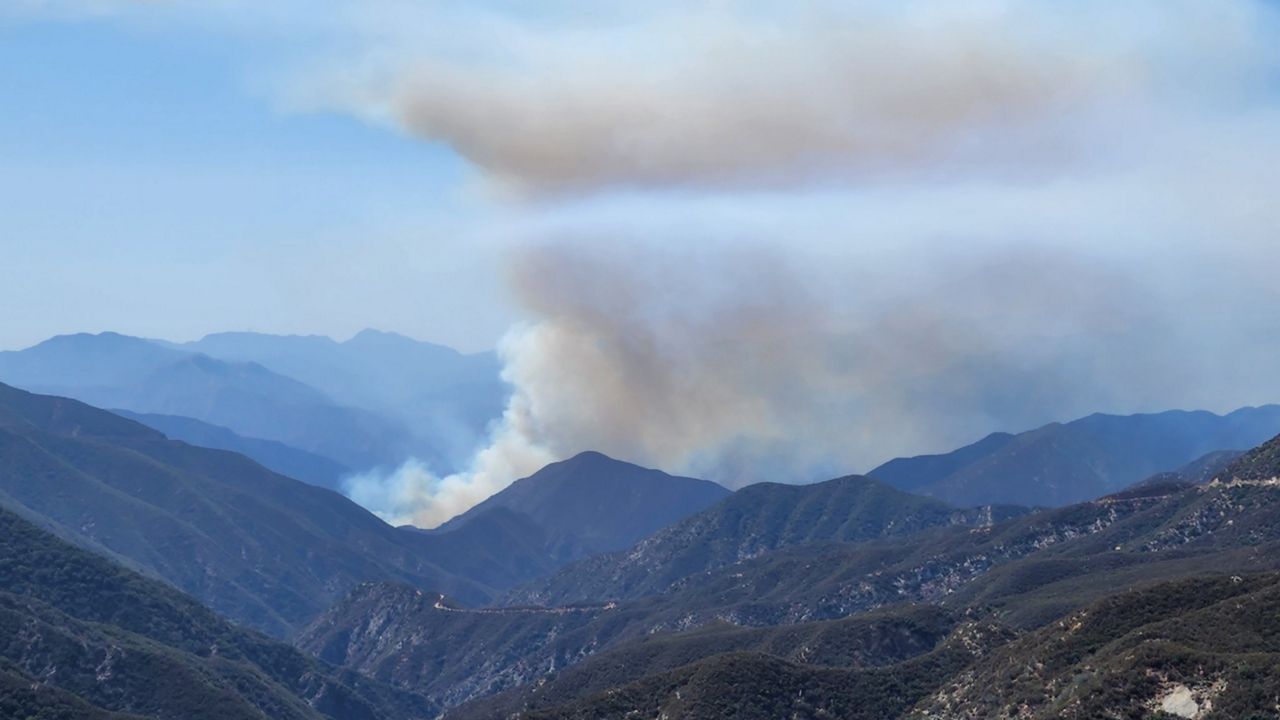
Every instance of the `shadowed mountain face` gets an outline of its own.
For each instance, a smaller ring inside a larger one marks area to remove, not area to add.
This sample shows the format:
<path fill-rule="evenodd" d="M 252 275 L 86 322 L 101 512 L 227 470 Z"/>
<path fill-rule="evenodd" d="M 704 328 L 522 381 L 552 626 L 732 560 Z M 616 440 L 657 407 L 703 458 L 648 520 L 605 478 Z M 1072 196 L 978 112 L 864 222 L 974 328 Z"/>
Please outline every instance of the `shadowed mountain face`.
<path fill-rule="evenodd" d="M 1016 717 L 1037 720 L 1053 718 L 1152 717 L 1155 710 L 1164 711 L 1159 717 L 1201 718 L 1208 720 L 1275 717 L 1280 682 L 1280 576 L 1274 575 L 1193 579 L 1163 584 L 1112 596 L 999 649 L 951 679 L 907 716 L 913 720 L 946 717 Z"/>
<path fill-rule="evenodd" d="M 1060 506 L 1112 493 L 1158 473 L 1172 471 L 1215 451 L 1250 448 L 1280 432 L 1280 406 L 1271 405 L 1255 408 L 1246 408 L 1221 416 L 1206 412 L 1173 411 L 1147 415 L 1119 416 L 1096 414 L 1063 425 L 1057 423 L 1016 435 L 998 433 L 948 454 L 895 459 L 871 471 L 870 475 L 905 490 L 933 496 L 958 505 L 1005 503 L 1033 506 Z"/>
<path fill-rule="evenodd" d="M 395 420 L 410 435 L 411 452 L 442 473 L 460 468 L 483 439 L 488 424 L 501 415 L 509 391 L 500 378 L 500 363 L 495 353 L 462 354 L 448 347 L 422 342 L 393 333 L 365 330 L 343 343 L 321 336 L 285 336 L 243 332 L 216 333 L 195 342 L 171 346 L 231 362 L 253 362 L 314 387 L 343 406 L 361 408 Z"/>
<path fill-rule="evenodd" d="M 303 633 L 303 646 L 392 683 L 425 687 L 432 698 L 448 706 L 466 700 L 450 717 L 645 717 L 664 712 L 673 717 L 902 717 L 918 702 L 950 702 L 942 693 L 967 679 L 966 670 L 1019 632 L 1040 632 L 1064 616 L 1131 588 L 1188 578 L 1229 578 L 1280 570 L 1279 439 L 1248 453 L 1208 484 L 1155 484 L 1072 506 L 996 521 L 990 511 L 972 515 L 856 477 L 813 486 L 802 501 L 750 504 L 756 513 L 726 512 L 744 491 L 645 540 L 626 552 L 587 559 L 512 595 L 577 601 L 569 606 L 457 609 L 435 597 L 384 585 L 364 586 Z M 857 652 L 842 660 L 826 655 L 824 639 L 840 623 L 898 612 L 903 603 L 923 603 L 965 620 L 934 646 L 922 641 L 882 649 L 889 666 L 882 672 Z M 619 583 L 618 577 L 646 577 L 644 558 L 648 547 L 696 551 L 736 549 L 719 562 L 686 564 L 686 574 L 672 581 Z M 1191 687 L 1199 699 L 1220 679 L 1235 683 L 1262 668 L 1241 658 L 1222 619 L 1201 658 L 1225 657 L 1222 672 L 1206 666 Z M 1124 666 L 1117 656 L 1117 683 L 1128 683 L 1144 701 L 1175 689 L 1163 679 L 1145 686 L 1149 664 Z M 1180 668 L 1169 682 L 1186 682 L 1194 668 L 1175 652 L 1157 661 Z M 1257 708 L 1254 697 L 1219 693 L 1233 708 Z M 1076 677 L 1089 667 L 1056 661 L 1060 678 Z M 716 529 L 710 536 L 676 532 L 686 526 Z M 1257 630 L 1280 633 L 1271 614 Z M 778 538 L 767 545 L 742 544 L 741 538 Z M 688 546 L 669 540 L 673 532 L 682 539 L 701 538 Z M 1036 717 L 1054 717 L 1051 702 Z M 1006 697 L 1022 701 L 1016 684 Z M 774 498 L 775 485 L 756 490 Z M 456 649 L 439 653 L 438 641 Z M 982 692 L 983 682 L 964 692 Z"/>
<path fill-rule="evenodd" d="M 744 488 L 704 511 L 660 531 L 627 550 L 582 559 L 544 580 L 534 582 L 509 594 L 508 602 L 549 605 L 605 599 L 633 598 L 663 592 L 681 578 L 722 568 L 782 548 L 825 542 L 851 542 L 905 535 L 927 528 L 958 524 L 984 524 L 1026 511 L 1010 507 L 957 510 L 940 501 L 905 493 L 869 478 L 854 476 L 808 485 L 762 483 Z"/>
<path fill-rule="evenodd" d="M 1216 478 L 1224 482 L 1238 481 L 1251 482 L 1263 482 L 1280 478 L 1280 435 L 1242 455 L 1217 474 Z"/>
<path fill-rule="evenodd" d="M 584 452 L 568 460 L 550 464 L 530 477 L 519 480 L 475 507 L 441 526 L 442 532 L 460 528 L 500 507 L 527 516 L 546 533 L 552 556 L 564 562 L 591 554 L 622 549 L 655 531 L 701 510 L 730 495 L 728 490 L 712 482 L 677 476 L 615 460 L 597 452 Z"/>
<path fill-rule="evenodd" d="M 287 635 L 325 609 L 360 581 L 390 581 L 445 594 L 467 605 L 487 602 L 511 587 L 552 572 L 578 552 L 604 542 L 620 543 L 706 506 L 728 492 L 713 483 L 669 476 L 592 454 L 552 466 L 521 483 L 515 504 L 495 503 L 444 530 L 429 532 L 390 526 L 338 494 L 278 475 L 242 456 L 171 440 L 143 425 L 70 399 L 36 395 L 0 384 L 0 503 L 32 518 L 61 535 L 165 579 L 232 618 L 277 635 Z"/>
<path fill-rule="evenodd" d="M 31 394 L 6 386 L 0 390 L 0 502 L 75 542 L 109 554 L 168 581 L 230 617 L 277 634 L 287 634 L 295 625 L 306 622 L 360 581 L 391 580 L 449 593 L 467 602 L 482 602 L 493 592 L 482 583 L 461 578 L 453 571 L 488 573 L 505 588 L 514 572 L 507 558 L 488 558 L 484 546 L 469 548 L 469 553 L 445 552 L 449 541 L 391 527 L 339 495 L 275 474 L 241 456 L 173 441 L 142 425 L 73 400 Z"/>
<path fill-rule="evenodd" d="M 350 469 L 326 457 L 300 450 L 278 442 L 245 437 L 225 428 L 213 425 L 188 417 L 142 413 L 113 409 L 112 412 L 145 425 L 161 432 L 171 439 L 197 446 L 234 452 L 247 456 L 276 473 L 331 490 L 341 490 L 340 480 L 350 473 Z"/>
<path fill-rule="evenodd" d="M 623 686 L 639 678 L 661 674 L 720 655 L 746 653 L 765 654 L 795 665 L 832 668 L 867 669 L 891 666 L 931 652 L 941 645 L 964 619 L 936 607 L 915 605 L 857 615 L 843 619 L 785 626 L 745 628 L 722 622 L 682 633 L 659 633 L 623 643 L 562 670 L 488 698 L 473 701 L 450 713 L 448 717 L 501 720 L 531 711 L 553 708 Z"/>
<path fill-rule="evenodd" d="M 629 678 L 622 661 L 645 667 L 642 643 L 606 652 L 547 681 L 464 706 L 445 717 L 465 719 L 590 720 L 659 717 L 675 720 L 717 720 L 721 718 L 757 718 L 902 720 L 1004 718 L 1092 720 L 1096 718 L 1190 718 L 1208 720 L 1275 717 L 1280 684 L 1280 576 L 1272 575 L 1191 579 L 1153 585 L 1107 597 L 1020 639 L 989 621 L 964 621 L 933 649 L 885 667 L 866 667 L 853 662 L 822 663 L 757 651 L 722 652 Z M 588 666 L 605 679 L 586 676 Z"/>
<path fill-rule="evenodd" d="M 5 510 L 0 510 L 0 717 L 78 720 L 127 720 L 131 718 L 182 718 L 186 720 L 320 720 L 366 720 L 431 717 L 437 709 L 423 698 L 317 662 L 289 646 L 232 625 L 182 593 L 66 543 Z"/>
<path fill-rule="evenodd" d="M 345 466 L 360 468 L 399 461 L 407 452 L 407 433 L 401 425 L 369 412 L 340 406 L 317 389 L 254 363 L 221 361 L 204 355 L 177 350 L 149 341 L 111 333 L 58 336 L 24 351 L 0 352 L 0 381 L 35 392 L 68 396 L 99 407 L 120 408 L 135 412 L 189 417 L 228 429 L 247 437 L 271 440 L 326 457 Z"/>

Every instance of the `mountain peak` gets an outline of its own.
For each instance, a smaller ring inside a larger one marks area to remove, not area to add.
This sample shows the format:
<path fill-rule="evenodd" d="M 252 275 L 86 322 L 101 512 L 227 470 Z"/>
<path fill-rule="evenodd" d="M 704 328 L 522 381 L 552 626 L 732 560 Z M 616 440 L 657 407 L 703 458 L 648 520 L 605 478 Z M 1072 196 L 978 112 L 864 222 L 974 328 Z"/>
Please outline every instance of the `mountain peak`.
<path fill-rule="evenodd" d="M 385 331 L 373 328 L 364 328 L 342 344 L 372 344 L 393 345 L 397 344 L 410 345 L 425 344 L 420 341 L 402 334 L 390 331 Z"/>
<path fill-rule="evenodd" d="M 549 464 L 531 475 L 519 480 L 475 507 L 441 526 L 441 530 L 456 529 L 495 508 L 504 507 L 529 516 L 552 537 L 574 538 L 575 553 L 612 551 L 626 547 L 652 532 L 705 508 L 729 495 L 729 490 L 709 481 L 676 476 L 611 458 L 597 451 L 585 451 L 565 460 Z"/>
<path fill-rule="evenodd" d="M 575 477 L 580 477 L 584 473 L 594 473 L 607 470 L 636 469 L 647 470 L 635 464 L 613 458 L 598 451 L 592 450 L 585 450 L 564 460 L 551 463 L 537 471 L 525 480 L 540 477 L 544 477 L 555 474 L 567 473 Z"/>
<path fill-rule="evenodd" d="M 89 333 L 85 332 L 59 335 L 53 336 L 37 344 L 31 348 L 81 347 L 79 348 L 125 348 L 142 347 L 155 348 L 155 344 L 148 340 L 111 331 L 105 331 L 98 333 Z"/>

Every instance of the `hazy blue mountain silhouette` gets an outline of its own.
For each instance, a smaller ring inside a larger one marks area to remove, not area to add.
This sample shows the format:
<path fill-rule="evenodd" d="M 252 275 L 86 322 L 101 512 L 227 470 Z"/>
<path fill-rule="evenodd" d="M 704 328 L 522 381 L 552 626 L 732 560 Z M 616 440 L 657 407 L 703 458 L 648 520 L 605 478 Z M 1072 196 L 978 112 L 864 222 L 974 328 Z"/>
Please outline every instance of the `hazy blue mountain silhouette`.
<path fill-rule="evenodd" d="M 465 602 L 483 602 L 494 591 L 454 572 L 472 566 L 492 574 L 492 564 L 476 559 L 484 550 L 471 547 L 465 555 L 434 537 L 393 528 L 339 494 L 279 475 L 235 453 L 197 447 L 169 439 L 144 425 L 70 399 L 37 395 L 0 384 L 0 503 L 69 539 L 171 582 L 229 617 L 282 636 L 323 609 L 357 583 L 378 578 L 449 593 Z"/>
<path fill-rule="evenodd" d="M 278 441 L 305 451 L 325 456 L 348 467 L 363 468 L 398 462 L 407 452 L 408 432 L 397 423 L 367 411 L 340 406 L 321 391 L 255 363 L 221 361 L 205 355 L 173 349 L 151 341 L 110 333 L 94 335 L 82 334 L 56 337 L 25 350 L 0 353 L 0 381 L 35 392 L 72 397 L 98 407 L 119 408 L 135 412 L 189 417 L 226 428 L 246 437 Z"/>
<path fill-rule="evenodd" d="M 274 441 L 245 437 L 225 428 L 188 417 L 135 412 L 113 408 L 111 412 L 136 421 L 161 432 L 171 439 L 180 440 L 192 445 L 235 452 L 245 455 L 274 472 L 314 485 L 340 491 L 341 480 L 352 472 L 349 468 L 326 457 L 305 451 Z"/>
<path fill-rule="evenodd" d="M 500 380 L 500 364 L 494 352 L 464 354 L 445 346 L 415 340 L 398 334 L 367 329 L 342 343 L 323 336 L 287 336 L 245 332 L 216 333 L 191 343 L 173 346 L 228 361 L 257 363 L 316 388 L 343 405 L 365 409 L 393 418 L 408 429 L 412 436 L 412 452 L 442 472 L 460 467 L 483 439 L 488 424 L 502 414 L 509 388 Z"/>
<path fill-rule="evenodd" d="M 1115 492 L 1156 474 L 1176 470 L 1215 451 L 1249 449 L 1280 432 L 1280 405 L 1242 408 L 1224 416 L 1204 411 L 1174 411 L 1124 416 L 1096 414 L 1067 423 L 1055 423 L 1015 435 L 997 433 L 951 453 L 894 459 L 873 470 L 868 474 L 907 491 L 930 495 L 958 505 L 1004 503 L 1037 506 L 1062 506 Z"/>

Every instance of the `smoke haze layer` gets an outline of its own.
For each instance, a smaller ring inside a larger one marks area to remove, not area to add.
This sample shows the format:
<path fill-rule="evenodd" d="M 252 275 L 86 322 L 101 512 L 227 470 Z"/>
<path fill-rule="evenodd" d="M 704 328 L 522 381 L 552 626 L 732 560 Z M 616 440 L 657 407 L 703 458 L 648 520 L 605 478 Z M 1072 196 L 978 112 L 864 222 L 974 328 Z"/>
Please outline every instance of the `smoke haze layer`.
<path fill-rule="evenodd" d="M 1273 368 L 1280 340 L 1276 185 L 1280 185 L 1280 63 L 1275 4 L 1258 0 L 1146 0 L 1058 4 L 1017 0 L 867 2 L 657 2 L 631 6 L 560 0 L 538 5 L 337 0 L 326 14 L 296 0 L 268 4 L 223 0 L 198 7 L 118 2 L 88 4 L 160 24 L 172 18 L 271 46 L 256 77 L 285 108 L 344 112 L 421 141 L 452 163 L 465 233 L 409 224 L 391 252 L 359 273 L 371 286 L 414 285 L 414 263 L 457 275 L 472 244 L 507 265 L 510 313 L 525 319 L 501 343 L 512 400 L 464 471 L 441 478 L 419 463 L 351 479 L 351 495 L 389 519 L 435 525 L 544 464 L 587 449 L 736 486 L 756 480 L 806 481 L 869 467 L 894 455 L 947 450 L 994 430 L 1019 430 L 1096 411 L 1133 412 L 1177 407 L 1222 410 L 1280 399 Z M 344 272 L 365 253 L 340 253 L 332 263 Z"/>
<path fill-rule="evenodd" d="M 503 343 L 504 375 L 515 391 L 503 418 L 467 471 L 439 479 L 413 463 L 388 476 L 366 475 L 352 482 L 352 496 L 395 521 L 433 527 L 549 462 L 589 449 L 641 464 L 715 480 L 732 488 L 759 481 L 807 482 L 870 467 L 896 455 L 950 449 L 994 430 L 1019 430 L 1100 410 L 1160 410 L 1184 400 L 1190 408 L 1233 402 L 1202 369 L 1219 363 L 1239 369 L 1241 355 L 1229 346 L 1204 345 L 1204 336 L 1229 339 L 1211 327 L 1212 318 L 1172 318 L 1158 300 L 1163 290 L 1139 280 L 1133 269 L 1113 268 L 1107 259 L 1058 248 L 1003 248 L 978 254 L 942 252 L 914 271 L 831 267 L 766 248 L 707 244 L 684 251 L 580 242 L 544 244 L 525 250 L 512 259 L 511 284 L 534 319 L 511 332 Z M 1251 387 L 1280 394 L 1280 384 L 1258 366 L 1249 370 Z M 1277 350 L 1272 342 L 1254 360 Z"/>
<path fill-rule="evenodd" d="M 1256 1 L 1076 3 L 1068 7 L 1039 2 L 917 2 L 819 2 L 772 8 L 752 3 L 658 3 L 643 11 L 598 11 L 582 24 L 553 25 L 506 15 L 464 51 L 445 41 L 427 43 L 428 50 L 385 52 L 343 73 L 319 96 L 398 125 L 423 139 L 445 143 L 477 167 L 492 185 L 526 196 L 543 197 L 632 188 L 783 188 L 811 182 L 867 182 L 947 171 L 976 172 L 1072 167 L 1099 145 L 1120 145 L 1153 114 L 1179 104 L 1220 104 L 1268 82 L 1258 65 L 1275 61 L 1268 34 L 1274 15 Z"/>

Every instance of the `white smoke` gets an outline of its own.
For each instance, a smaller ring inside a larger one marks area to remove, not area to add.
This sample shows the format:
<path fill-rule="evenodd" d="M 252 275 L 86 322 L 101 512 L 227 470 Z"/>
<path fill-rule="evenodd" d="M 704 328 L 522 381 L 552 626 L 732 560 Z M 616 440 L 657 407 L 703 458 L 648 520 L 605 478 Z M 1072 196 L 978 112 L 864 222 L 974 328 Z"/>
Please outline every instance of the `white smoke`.
<path fill-rule="evenodd" d="M 735 485 L 762 479 L 804 481 L 867 467 L 897 454 L 948 449 L 995 429 L 1016 430 L 1097 410 L 1134 411 L 1179 405 L 1217 409 L 1269 399 L 1280 328 L 1274 316 L 1278 169 L 1275 8 L 1262 0 L 1089 0 L 1059 4 L 1029 0 L 760 3 L 667 1 L 630 5 L 563 0 L 522 8 L 509 3 L 423 3 L 406 0 L 337 0 L 318 13 L 310 3 L 223 0 L 195 5 L 67 0 L 23 6 L 119 12 L 155 26 L 184 13 L 188 23 L 278 46 L 254 61 L 288 59 L 269 69 L 292 108 L 342 110 L 444 145 L 469 163 L 489 186 L 547 202 L 489 206 L 494 235 L 596 239 L 545 243 L 512 254 L 512 289 L 529 321 L 508 333 L 500 348 L 514 396 L 484 446 L 460 473 L 439 477 L 420 463 L 351 479 L 351 496 L 391 521 L 434 526 L 546 463 L 586 449 Z M 736 233 L 766 241 L 749 249 L 721 240 Z M 649 238 L 643 247 L 622 249 L 635 234 Z"/>
<path fill-rule="evenodd" d="M 620 250 L 601 244 L 540 245 L 517 256 L 511 283 L 535 320 L 512 331 L 503 342 L 504 376 L 515 389 L 506 413 L 467 471 L 439 479 L 412 462 L 389 476 L 362 476 L 349 487 L 353 498 L 393 520 L 432 528 L 547 463 L 591 448 L 628 461 L 716 480 L 732 487 L 763 480 L 803 482 L 861 469 L 901 453 L 959 445 L 993 429 L 1018 430 L 1053 419 L 1133 404 L 1161 407 L 1195 347 L 1151 320 L 1160 313 L 1147 302 L 1153 294 L 1130 274 L 1099 270 L 1096 260 L 1061 250 L 1006 250 L 994 256 L 941 255 L 914 275 L 919 284 L 897 285 L 907 274 L 895 271 L 892 282 L 842 266 L 834 274 L 766 249 L 717 247 L 675 252 L 655 248 Z"/>
<path fill-rule="evenodd" d="M 556 195 L 622 188 L 776 188 L 814 181 L 866 181 L 949 168 L 1016 168 L 1075 164 L 1099 142 L 1121 143 L 1145 121 L 1143 116 L 1183 97 L 1225 96 L 1267 81 L 1257 73 L 1259 59 L 1273 60 L 1274 13 L 1256 0 L 1049 3 L 1013 0 L 973 2 L 918 0 L 907 2 L 815 2 L 771 7 L 750 3 L 657 3 L 641 11 L 583 12 L 583 22 L 545 22 L 511 13 L 481 13 L 479 21 L 497 29 L 484 30 L 456 16 L 420 18 L 419 28 L 439 27 L 459 36 L 451 40 L 425 29 L 415 43 L 397 34 L 379 36 L 386 46 L 315 79 L 306 94 L 317 104 L 335 106 L 395 124 L 417 136 L 446 144 L 475 165 L 493 185 L 527 195 Z"/>

